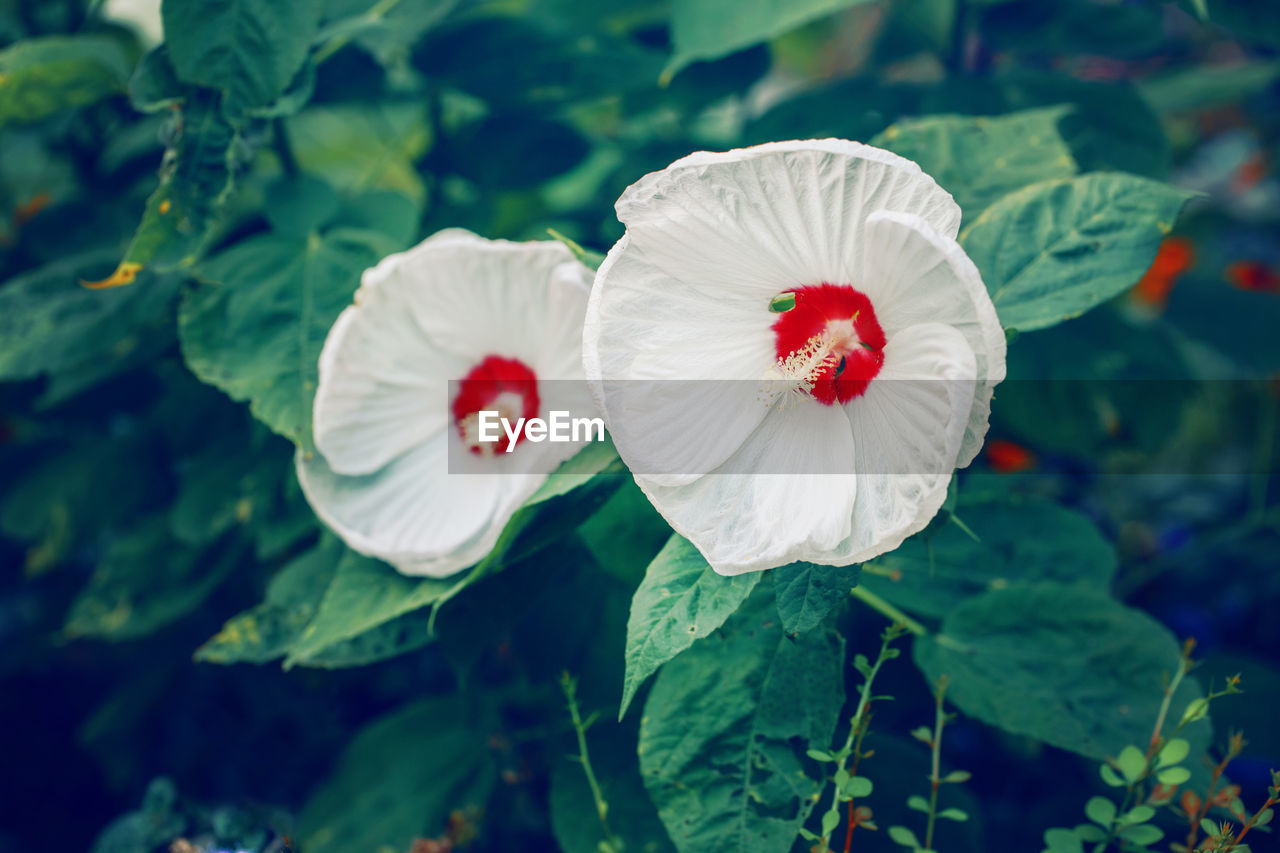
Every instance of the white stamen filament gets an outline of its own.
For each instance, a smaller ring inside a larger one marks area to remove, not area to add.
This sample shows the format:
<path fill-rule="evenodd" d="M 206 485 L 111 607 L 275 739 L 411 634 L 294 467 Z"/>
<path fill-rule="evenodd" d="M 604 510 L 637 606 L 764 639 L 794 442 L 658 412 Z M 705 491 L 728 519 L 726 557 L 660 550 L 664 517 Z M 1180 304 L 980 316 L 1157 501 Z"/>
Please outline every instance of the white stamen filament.
<path fill-rule="evenodd" d="M 850 322 L 848 334 L 833 334 L 830 327 L 807 341 L 804 346 L 777 360 L 761 377 L 768 383 L 762 390 L 760 398 L 769 407 L 784 397 L 784 403 L 791 404 L 800 399 L 811 395 L 812 389 L 820 375 L 838 363 L 853 328 Z"/>

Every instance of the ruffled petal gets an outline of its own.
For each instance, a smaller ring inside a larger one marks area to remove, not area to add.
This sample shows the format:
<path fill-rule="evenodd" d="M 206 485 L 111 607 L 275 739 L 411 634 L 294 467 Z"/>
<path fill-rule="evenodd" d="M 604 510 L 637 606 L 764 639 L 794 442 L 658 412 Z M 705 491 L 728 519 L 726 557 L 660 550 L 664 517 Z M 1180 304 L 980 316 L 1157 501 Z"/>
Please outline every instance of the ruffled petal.
<path fill-rule="evenodd" d="M 858 461 L 858 494 L 854 505 L 850 537 L 826 555 L 813 559 L 817 562 L 840 565 L 861 562 L 896 548 L 909 536 L 924 528 L 941 507 L 959 453 L 974 395 L 976 362 L 967 341 L 956 329 L 939 323 L 924 323 L 901 330 L 887 343 L 884 368 L 860 397 L 845 405 Z"/>
<path fill-rule="evenodd" d="M 961 333 L 975 356 L 978 383 L 957 465 L 965 468 L 976 456 L 986 435 L 993 388 L 1006 376 L 1006 340 L 992 301 L 976 267 L 955 240 L 940 234 L 919 216 L 880 210 L 868 217 L 864 231 L 865 253 L 858 278 L 874 306 L 883 329 L 889 336 L 918 323 L 937 322 L 951 326 Z"/>
<path fill-rule="evenodd" d="M 722 464 L 760 424 L 768 408 L 759 402 L 757 384 L 774 360 L 773 317 L 765 305 L 724 300 L 675 279 L 653 265 L 624 237 L 613 249 L 597 274 L 583 329 L 583 363 L 595 397 L 621 455 L 634 473 L 650 476 L 655 482 L 673 486 L 688 482 Z"/>
<path fill-rule="evenodd" d="M 412 447 L 443 431 L 449 423 L 448 378 L 465 374 L 468 364 L 457 356 L 432 345 L 403 310 L 401 301 L 391 294 L 361 290 L 358 304 L 345 309 L 328 333 L 319 362 L 319 382 L 313 408 L 313 430 L 316 446 L 335 472 L 351 475 L 371 474 Z"/>
<path fill-rule="evenodd" d="M 719 574 L 730 575 L 772 568 L 829 552 L 848 538 L 858 482 L 854 474 L 854 446 L 847 419 L 841 409 L 824 406 L 810 400 L 785 409 L 775 409 L 720 470 L 678 487 L 663 486 L 640 474 L 635 480 L 674 529 L 691 541 Z"/>
<path fill-rule="evenodd" d="M 576 354 L 591 273 L 562 244 L 552 241 L 525 242 L 489 241 L 459 229 L 449 229 L 405 252 L 387 258 L 365 276 L 362 288 L 393 293 L 423 335 L 438 347 L 473 363 L 490 354 L 519 360 L 533 368 L 540 378 L 561 379 L 582 378 L 581 366 Z"/>
<path fill-rule="evenodd" d="M 435 440 L 421 444 L 374 473 L 362 476 L 347 476 L 335 473 L 318 454 L 307 457 L 299 451 L 295 465 L 304 493 L 319 517 L 355 551 L 387 561 L 404 573 L 444 577 L 478 561 L 494 545 L 507 519 L 545 478 L 537 475 L 456 474 L 448 471 L 448 442 L 443 434 Z"/>
<path fill-rule="evenodd" d="M 912 162 L 884 150 L 842 140 L 808 140 L 763 145 L 721 153 L 697 152 L 645 177 L 627 189 L 615 206 L 633 246 L 645 252 L 650 262 L 677 279 L 753 298 L 764 307 L 772 296 L 793 287 L 823 283 L 847 284 L 858 269 L 862 224 L 873 210 L 893 210 L 921 215 L 943 234 L 956 235 L 961 214 L 953 199 Z"/>

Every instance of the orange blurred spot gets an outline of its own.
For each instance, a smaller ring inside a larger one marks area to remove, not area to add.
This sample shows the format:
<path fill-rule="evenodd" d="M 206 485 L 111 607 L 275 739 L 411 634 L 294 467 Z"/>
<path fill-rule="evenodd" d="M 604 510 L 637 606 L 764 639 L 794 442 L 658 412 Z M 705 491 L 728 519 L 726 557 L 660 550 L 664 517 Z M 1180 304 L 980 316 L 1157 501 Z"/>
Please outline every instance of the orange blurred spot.
<path fill-rule="evenodd" d="M 159 204 L 158 209 L 159 213 L 163 215 L 168 213 L 172 206 L 170 199 L 165 199 Z"/>
<path fill-rule="evenodd" d="M 98 281 L 81 281 L 82 286 L 90 290 L 105 289 L 130 284 L 135 280 L 138 273 L 143 268 L 142 264 L 127 262 L 122 262 L 108 278 Z"/>
<path fill-rule="evenodd" d="M 1260 261 L 1240 261 L 1228 265 L 1224 273 L 1225 279 L 1235 287 L 1242 290 L 1273 293 L 1280 292 L 1280 275 Z"/>
<path fill-rule="evenodd" d="M 1256 152 L 1240 164 L 1232 178 L 1233 189 L 1238 193 L 1242 193 L 1256 186 L 1267 175 L 1267 166 L 1266 161 L 1261 152 Z"/>
<path fill-rule="evenodd" d="M 1165 306 L 1169 295 L 1179 276 L 1194 264 L 1195 256 L 1194 246 L 1188 238 L 1177 236 L 1172 236 L 1164 239 L 1151 266 L 1132 290 L 1132 298 L 1135 302 L 1160 310 Z"/>
<path fill-rule="evenodd" d="M 1013 442 L 998 439 L 987 442 L 985 450 L 986 459 L 991 468 L 1000 473 L 1015 473 L 1029 470 L 1035 467 L 1036 461 L 1034 454 L 1025 448 Z"/>
<path fill-rule="evenodd" d="M 37 215 L 41 210 L 48 206 L 52 199 L 49 193 L 41 192 L 34 196 L 30 201 L 19 204 L 15 207 L 12 217 L 14 225 L 20 227 L 24 225 Z"/>

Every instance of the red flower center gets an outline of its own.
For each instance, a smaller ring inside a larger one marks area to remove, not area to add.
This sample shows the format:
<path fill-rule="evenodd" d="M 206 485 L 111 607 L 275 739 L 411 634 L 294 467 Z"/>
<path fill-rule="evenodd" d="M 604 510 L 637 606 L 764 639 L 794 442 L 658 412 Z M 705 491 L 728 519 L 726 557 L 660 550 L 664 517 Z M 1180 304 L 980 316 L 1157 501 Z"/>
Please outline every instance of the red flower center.
<path fill-rule="evenodd" d="M 489 354 L 461 380 L 452 407 L 454 425 L 470 451 L 478 455 L 489 455 L 506 452 L 511 440 L 499 423 L 497 441 L 480 441 L 480 411 L 496 412 L 498 418 L 504 419 L 514 428 L 519 418 L 536 418 L 539 408 L 539 399 L 536 376 L 530 368 L 519 360 Z M 522 430 L 515 440 L 516 445 L 524 439 Z"/>
<path fill-rule="evenodd" d="M 776 337 L 776 353 L 778 360 L 771 375 L 794 381 L 815 399 L 824 404 L 845 403 L 862 394 L 883 366 L 886 339 L 870 301 L 866 295 L 850 286 L 824 283 L 788 291 L 794 296 L 794 307 L 782 312 L 772 327 Z"/>

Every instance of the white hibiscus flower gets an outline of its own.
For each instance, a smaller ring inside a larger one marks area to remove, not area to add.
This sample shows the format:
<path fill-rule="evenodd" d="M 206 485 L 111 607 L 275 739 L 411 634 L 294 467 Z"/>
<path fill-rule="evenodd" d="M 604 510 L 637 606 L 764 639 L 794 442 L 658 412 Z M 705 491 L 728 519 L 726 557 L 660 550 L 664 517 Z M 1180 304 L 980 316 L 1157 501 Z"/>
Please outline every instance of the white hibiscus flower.
<path fill-rule="evenodd" d="M 509 450 L 504 431 L 497 442 L 480 441 L 478 413 L 493 410 L 514 424 L 519 417 L 547 419 L 553 410 L 594 416 L 594 407 L 582 379 L 580 336 L 591 274 L 561 243 L 490 241 L 456 229 L 439 233 L 407 252 L 390 256 L 364 275 L 353 305 L 344 310 L 330 330 L 322 350 L 314 409 L 315 455 L 298 454 L 297 470 L 305 495 L 321 519 L 356 551 L 388 561 L 405 574 L 444 577 L 475 563 L 491 550 L 507 521 L 558 464 L 578 451 L 584 442 L 530 441 L 521 433 Z"/>
<path fill-rule="evenodd" d="M 586 373 L 617 449 L 656 509 L 724 575 L 802 561 L 845 566 L 888 552 L 926 525 L 942 505 L 952 471 L 973 461 L 985 437 L 992 389 L 1005 375 L 1005 337 L 979 273 L 955 241 L 961 214 L 953 199 L 915 164 L 889 152 L 845 140 L 817 140 L 767 144 L 725 153 L 697 152 L 631 185 L 615 206 L 627 232 L 598 271 L 583 330 Z"/>

